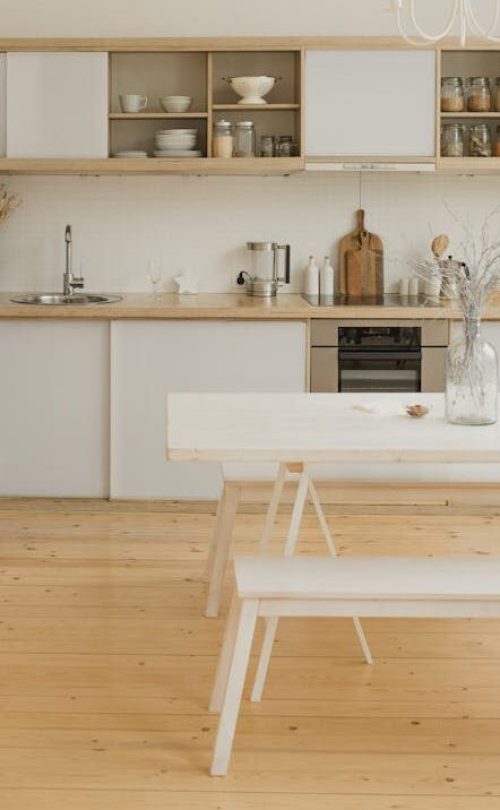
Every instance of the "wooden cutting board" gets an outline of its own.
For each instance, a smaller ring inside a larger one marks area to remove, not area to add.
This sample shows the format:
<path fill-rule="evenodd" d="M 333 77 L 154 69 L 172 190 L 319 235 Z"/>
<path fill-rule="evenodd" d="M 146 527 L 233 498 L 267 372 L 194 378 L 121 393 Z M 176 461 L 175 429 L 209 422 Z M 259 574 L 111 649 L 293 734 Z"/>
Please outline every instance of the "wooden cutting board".
<path fill-rule="evenodd" d="M 365 227 L 365 212 L 361 208 L 357 213 L 357 226 L 355 230 L 341 239 L 339 247 L 339 257 L 338 290 L 340 294 L 355 297 L 375 297 L 383 295 L 384 288 L 383 267 L 383 245 L 380 237 L 367 231 Z"/>

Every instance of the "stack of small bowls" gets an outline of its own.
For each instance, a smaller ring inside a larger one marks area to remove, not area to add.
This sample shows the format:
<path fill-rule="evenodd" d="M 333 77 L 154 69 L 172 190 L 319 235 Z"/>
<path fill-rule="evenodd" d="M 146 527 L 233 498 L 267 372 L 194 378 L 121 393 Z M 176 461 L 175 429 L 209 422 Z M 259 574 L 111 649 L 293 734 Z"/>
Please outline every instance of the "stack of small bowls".
<path fill-rule="evenodd" d="M 202 152 L 195 149 L 197 136 L 197 129 L 167 129 L 156 132 L 155 137 L 155 146 L 154 157 L 200 157 Z"/>

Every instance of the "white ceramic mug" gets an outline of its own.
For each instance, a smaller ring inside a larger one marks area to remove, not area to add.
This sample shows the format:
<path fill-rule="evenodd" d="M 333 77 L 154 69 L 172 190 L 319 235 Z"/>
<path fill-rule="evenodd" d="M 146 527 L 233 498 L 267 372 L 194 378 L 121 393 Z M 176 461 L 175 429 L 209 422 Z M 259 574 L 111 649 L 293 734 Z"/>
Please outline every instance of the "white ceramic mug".
<path fill-rule="evenodd" d="M 119 96 L 120 105 L 123 112 L 130 113 L 138 112 L 146 108 L 149 97 L 136 94 L 126 94 Z"/>

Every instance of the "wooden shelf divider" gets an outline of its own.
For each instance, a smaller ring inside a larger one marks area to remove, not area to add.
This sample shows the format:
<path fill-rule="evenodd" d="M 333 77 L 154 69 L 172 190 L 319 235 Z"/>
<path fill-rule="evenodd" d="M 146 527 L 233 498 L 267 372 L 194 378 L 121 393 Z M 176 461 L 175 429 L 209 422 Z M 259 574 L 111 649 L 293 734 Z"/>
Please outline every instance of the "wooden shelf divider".
<path fill-rule="evenodd" d="M 281 103 L 273 104 L 269 103 L 264 105 L 252 104 L 242 104 L 236 103 L 234 104 L 213 104 L 213 110 L 238 111 L 248 111 L 250 110 L 256 112 L 277 111 L 296 110 L 300 109 L 300 103 Z"/>
<path fill-rule="evenodd" d="M 172 120 L 181 119 L 206 119 L 209 113 L 203 112 L 171 113 L 153 112 L 131 113 L 111 112 L 108 117 L 112 120 L 155 120 L 168 119 Z"/>

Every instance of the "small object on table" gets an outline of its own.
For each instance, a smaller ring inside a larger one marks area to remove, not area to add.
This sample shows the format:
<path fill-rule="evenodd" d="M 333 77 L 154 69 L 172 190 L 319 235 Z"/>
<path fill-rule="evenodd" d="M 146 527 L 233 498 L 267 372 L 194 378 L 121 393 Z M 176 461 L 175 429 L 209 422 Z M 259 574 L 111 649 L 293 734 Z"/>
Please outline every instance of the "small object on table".
<path fill-rule="evenodd" d="M 429 408 L 423 405 L 419 404 L 412 404 L 406 406 L 406 412 L 410 417 L 419 418 L 424 416 L 429 413 Z"/>
<path fill-rule="evenodd" d="M 413 277 L 409 279 L 408 291 L 410 296 L 414 297 L 418 296 L 419 292 L 419 280 L 417 277 Z"/>

